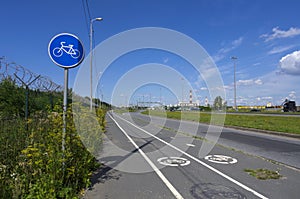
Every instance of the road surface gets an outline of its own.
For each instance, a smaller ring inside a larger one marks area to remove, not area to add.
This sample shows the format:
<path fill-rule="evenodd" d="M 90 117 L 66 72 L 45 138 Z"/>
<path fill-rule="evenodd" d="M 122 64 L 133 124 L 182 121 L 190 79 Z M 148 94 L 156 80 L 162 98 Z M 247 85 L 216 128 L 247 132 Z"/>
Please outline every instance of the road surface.
<path fill-rule="evenodd" d="M 286 138 L 247 131 L 236 130 L 224 128 L 216 144 L 212 141 L 217 138 L 219 128 L 215 128 L 216 132 L 212 131 L 207 138 L 208 125 L 198 124 L 198 123 L 153 117 L 151 119 L 147 116 L 136 113 L 117 114 L 110 112 L 107 117 L 107 131 L 103 145 L 103 149 L 99 155 L 99 159 L 104 165 L 94 176 L 92 185 L 83 198 L 103 198 L 107 199 L 128 198 L 236 198 L 298 198 L 300 193 L 300 159 L 300 140 L 293 138 Z M 244 171 L 246 169 L 263 169 L 278 171 L 281 176 L 279 179 L 265 180 L 259 180 Z M 210 147 L 202 148 L 206 145 L 214 144 L 209 154 L 202 155 Z"/>

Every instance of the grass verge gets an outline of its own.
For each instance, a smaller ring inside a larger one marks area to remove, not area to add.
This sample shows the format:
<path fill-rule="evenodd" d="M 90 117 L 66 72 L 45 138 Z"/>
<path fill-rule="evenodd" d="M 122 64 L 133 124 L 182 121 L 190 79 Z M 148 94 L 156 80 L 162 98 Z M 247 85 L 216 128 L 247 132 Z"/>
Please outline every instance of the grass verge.
<path fill-rule="evenodd" d="M 225 119 L 224 126 L 233 126 L 240 127 L 257 129 L 264 130 L 279 132 L 296 134 L 300 134 L 300 117 L 279 116 L 275 116 L 267 115 L 269 116 L 261 115 L 238 115 L 226 114 Z M 166 117 L 174 119 L 180 119 L 194 121 L 202 123 L 207 123 L 207 124 L 211 123 L 211 113 L 197 112 L 172 112 L 166 111 L 168 112 L 156 111 L 144 111 L 143 114 L 146 114 L 156 116 Z M 223 114 L 215 114 L 215 118 L 212 124 L 218 125 L 222 125 L 222 120 Z"/>
<path fill-rule="evenodd" d="M 282 177 L 279 173 L 278 171 L 274 171 L 266 169 L 258 168 L 260 169 L 244 169 L 245 173 L 246 172 L 250 175 L 260 180 L 277 179 L 281 178 Z"/>

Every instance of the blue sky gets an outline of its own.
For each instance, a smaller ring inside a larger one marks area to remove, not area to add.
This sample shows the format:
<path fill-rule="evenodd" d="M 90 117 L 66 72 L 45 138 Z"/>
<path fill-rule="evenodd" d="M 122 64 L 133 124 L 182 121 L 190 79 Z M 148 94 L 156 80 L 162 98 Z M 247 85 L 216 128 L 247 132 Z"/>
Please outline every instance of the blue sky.
<path fill-rule="evenodd" d="M 93 23 L 95 46 L 118 33 L 131 29 L 145 27 L 161 27 L 171 29 L 182 33 L 192 38 L 200 44 L 214 60 L 221 74 L 226 92 L 226 99 L 231 106 L 233 102 L 233 62 L 230 58 L 235 55 L 238 59 L 236 63 L 237 69 L 237 100 L 240 105 L 252 105 L 259 104 L 264 105 L 268 102 L 278 105 L 286 98 L 294 100 L 300 105 L 300 29 L 299 12 L 300 2 L 296 0 L 275 1 L 267 0 L 202 0 L 181 1 L 177 0 L 154 0 L 150 1 L 142 0 L 88 0 L 91 18 L 101 17 L 105 20 Z M 36 73 L 47 76 L 59 84 L 63 84 L 63 69 L 55 65 L 48 56 L 47 47 L 51 38 L 58 33 L 67 32 L 77 35 L 82 41 L 88 56 L 89 50 L 89 25 L 86 20 L 84 10 L 85 0 L 55 0 L 47 1 L 29 0 L 25 2 L 16 0 L 2 2 L 0 16 L 1 25 L 0 40 L 0 57 L 5 56 L 7 62 L 15 62 Z M 116 60 L 108 72 L 110 78 L 104 77 L 100 87 L 105 100 L 109 102 L 113 83 L 126 72 L 139 64 L 154 63 L 169 65 L 184 73 L 195 88 L 197 98 L 202 105 L 208 93 L 206 85 L 197 76 L 193 76 L 193 70 L 183 70 L 188 64 L 185 60 L 167 52 L 160 52 L 156 50 L 133 53 Z M 162 89 L 153 85 L 142 88 L 133 96 L 126 96 L 124 90 L 123 98 L 132 98 L 133 103 L 141 98 L 147 96 L 157 100 L 163 98 L 166 104 L 177 103 L 175 98 L 167 88 Z M 70 69 L 70 86 L 74 83 L 78 68 Z M 188 99 L 188 87 L 184 86 L 184 99 Z M 95 63 L 102 58 L 96 57 Z"/>

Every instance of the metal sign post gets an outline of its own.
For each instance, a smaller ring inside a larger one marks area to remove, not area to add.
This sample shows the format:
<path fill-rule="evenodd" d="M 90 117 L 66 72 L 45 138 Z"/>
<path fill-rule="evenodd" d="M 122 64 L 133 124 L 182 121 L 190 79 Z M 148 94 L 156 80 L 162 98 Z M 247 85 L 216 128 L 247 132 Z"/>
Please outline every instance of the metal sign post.
<path fill-rule="evenodd" d="M 68 95 L 68 77 L 69 69 L 65 68 L 64 71 L 64 91 L 63 108 L 63 125 L 62 142 L 62 150 L 64 153 L 65 149 L 65 139 L 67 124 L 67 111 L 68 103 L 67 99 Z"/>
<path fill-rule="evenodd" d="M 67 105 L 68 89 L 68 73 L 69 68 L 73 68 L 79 65 L 83 61 L 84 57 L 84 49 L 82 44 L 78 37 L 74 35 L 67 33 L 62 33 L 53 37 L 49 43 L 48 48 L 48 53 L 52 61 L 57 65 L 64 68 L 64 88 L 63 111 L 63 121 L 62 144 L 62 149 L 63 157 L 64 159 L 65 143 L 65 138 L 67 131 L 67 111 L 68 103 Z M 64 161 L 63 164 L 64 167 Z"/>

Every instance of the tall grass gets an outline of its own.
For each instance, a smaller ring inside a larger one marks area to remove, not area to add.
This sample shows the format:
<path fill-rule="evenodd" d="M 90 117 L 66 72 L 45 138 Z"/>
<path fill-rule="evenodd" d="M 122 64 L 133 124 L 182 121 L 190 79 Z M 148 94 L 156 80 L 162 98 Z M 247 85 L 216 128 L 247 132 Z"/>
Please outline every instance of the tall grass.
<path fill-rule="evenodd" d="M 92 172 L 98 165 L 94 157 L 87 150 L 82 143 L 80 138 L 76 131 L 71 110 L 68 112 L 66 140 L 64 154 L 62 151 L 62 113 L 59 111 L 62 107 L 56 107 L 57 112 L 49 112 L 45 114 L 40 113 L 29 119 L 28 124 L 28 130 L 25 129 L 26 124 L 24 120 L 19 118 L 8 120 L 0 120 L 0 198 L 78 198 L 81 191 L 89 185 Z M 105 123 L 104 118 L 105 112 L 98 111 L 100 125 L 104 128 Z M 96 129 L 89 128 L 92 132 Z M 98 131 L 103 133 L 103 128 Z M 100 135 L 97 139 L 101 139 Z"/>

